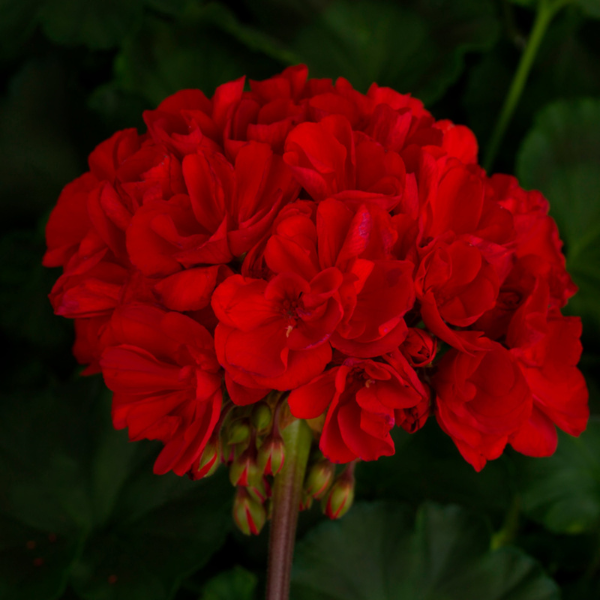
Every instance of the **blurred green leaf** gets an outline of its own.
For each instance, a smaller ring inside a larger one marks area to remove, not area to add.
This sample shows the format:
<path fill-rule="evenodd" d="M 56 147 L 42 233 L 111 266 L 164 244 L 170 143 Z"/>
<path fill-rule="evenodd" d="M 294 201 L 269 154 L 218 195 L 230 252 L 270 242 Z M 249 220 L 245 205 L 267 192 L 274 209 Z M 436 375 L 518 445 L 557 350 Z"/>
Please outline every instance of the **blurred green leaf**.
<path fill-rule="evenodd" d="M 254 600 L 258 581 L 257 576 L 251 572 L 241 567 L 237 566 L 235 568 L 224 572 L 211 579 L 205 586 L 203 593 L 199 600 Z"/>
<path fill-rule="evenodd" d="M 26 231 L 16 231 L 0 238 L 0 327 L 14 339 L 24 339 L 32 345 L 51 350 L 64 349 L 70 345 L 69 327 L 66 321 L 55 316 L 47 296 L 58 273 L 42 266 L 41 259 L 46 246 L 36 233 Z"/>
<path fill-rule="evenodd" d="M 35 29 L 37 11 L 43 0 L 0 0 L 0 59 L 9 59 L 14 57 L 21 49 L 22 44 L 26 42 Z"/>
<path fill-rule="evenodd" d="M 576 0 L 576 2 L 583 10 L 586 14 L 592 17 L 600 18 L 600 0 Z"/>
<path fill-rule="evenodd" d="M 139 26 L 143 5 L 142 0 L 45 0 L 44 4 L 39 13 L 39 19 L 45 34 L 54 42 L 67 45 L 85 45 L 91 49 L 101 50 L 114 47 Z"/>
<path fill-rule="evenodd" d="M 457 79 L 463 69 L 464 55 L 468 52 L 480 52 L 490 48 L 498 36 L 498 26 L 493 3 L 486 0 L 466 0 L 459 2 L 448 0 L 414 0 L 401 5 L 383 0 L 361 1 L 336 0 L 329 5 L 314 21 L 300 30 L 292 46 L 299 57 L 308 64 L 313 77 L 346 77 L 358 90 L 365 91 L 372 82 L 391 87 L 401 92 L 413 94 L 427 103 L 433 102 Z"/>
<path fill-rule="evenodd" d="M 154 106 L 167 96 L 185 88 L 200 88 L 210 96 L 216 86 L 246 74 L 254 78 L 268 77 L 290 62 L 290 55 L 264 35 L 238 23 L 228 9 L 222 5 L 212 4 L 201 6 L 190 4 L 174 24 L 151 16 L 147 17 L 143 27 L 138 34 L 127 40 L 115 62 L 116 82 L 121 89 L 139 94 Z"/>
<path fill-rule="evenodd" d="M 523 142 L 517 161 L 517 174 L 523 187 L 540 189 L 550 201 L 551 213 L 557 221 L 561 235 L 566 243 L 567 267 L 581 291 L 569 302 L 568 309 L 594 323 L 596 330 L 600 330 L 600 305 L 597 298 L 600 293 L 600 200 L 600 100 L 586 99 L 580 100 L 555 102 L 541 111 L 532 130 Z"/>
<path fill-rule="evenodd" d="M 190 2 L 192 0 L 145 0 L 146 5 L 151 9 L 169 15 L 175 16 L 180 14 Z"/>
<path fill-rule="evenodd" d="M 431 420 L 424 428 L 411 435 L 398 428 L 393 430 L 396 451 L 393 456 L 381 458 L 374 462 L 357 464 L 357 493 L 360 497 L 370 499 L 381 498 L 408 501 L 415 505 L 427 499 L 446 502 L 453 502 L 484 511 L 496 516 L 500 522 L 510 503 L 514 485 L 510 476 L 509 461 L 505 457 L 487 464 L 483 471 L 478 474 L 460 455 L 450 438 Z"/>
<path fill-rule="evenodd" d="M 544 575 L 538 564 L 517 549 L 505 548 L 490 553 L 490 532 L 484 520 L 455 506 L 423 505 L 414 520 L 411 512 L 401 505 L 381 503 L 356 505 L 341 521 L 322 524 L 304 538 L 297 546 L 292 578 L 292 600 L 346 600 L 350 598 L 357 600 L 483 600 L 559 600 L 559 591 L 555 583 Z"/>
<path fill-rule="evenodd" d="M 61 530 L 49 532 L 45 529 L 29 526 L 10 517 L 7 517 L 0 512 L 0 530 L 3 534 L 0 538 L 0 597 L 10 600 L 47 600 L 58 597 L 65 587 L 69 568 L 78 551 L 77 535 L 65 525 Z"/>
<path fill-rule="evenodd" d="M 100 378 L 92 378 L 36 395 L 1 398 L 0 411 L 3 433 L 0 444 L 0 516 L 10 524 L 8 550 L 17 549 L 10 563 L 3 563 L 0 572 L 0 589 L 11 590 L 0 597 L 10 600 L 22 598 L 15 582 L 30 578 L 35 558 L 41 558 L 47 567 L 36 572 L 44 575 L 36 600 L 57 597 L 69 573 L 74 589 L 82 599 L 165 600 L 170 597 L 180 580 L 205 563 L 222 544 L 230 526 L 231 488 L 224 473 L 201 483 L 172 475 L 156 476 L 151 472 L 157 446 L 149 443 L 128 443 L 126 433 L 112 430 L 106 398 L 108 394 Z M 37 547 L 30 550 L 32 540 Z"/>
<path fill-rule="evenodd" d="M 53 205 L 62 187 L 69 181 L 79 174 L 83 162 L 76 152 L 69 135 L 67 94 L 65 89 L 66 74 L 60 64 L 51 59 L 27 62 L 9 84 L 8 94 L 0 102 L 0 179 L 3 225 L 11 224 L 11 220 L 26 217 L 37 217 Z"/>
<path fill-rule="evenodd" d="M 600 73 L 598 23 L 587 20 L 577 11 L 566 11 L 550 25 L 538 52 L 533 68 L 508 130 L 507 136 L 500 149 L 501 170 L 513 173 L 516 152 L 540 108 L 551 101 L 600 94 Z M 483 56 L 470 68 L 462 99 L 465 112 L 464 123 L 473 129 L 482 148 L 486 145 L 495 123 L 493 116 L 499 114 L 520 57 L 524 41 L 524 34 L 511 22 L 507 35 L 510 39 L 503 40 Z"/>
<path fill-rule="evenodd" d="M 97 416 L 91 408 L 99 399 L 99 385 L 91 385 L 89 380 L 73 386 L 39 393 L 23 393 L 13 396 L 3 396 L 0 400 L 0 420 L 3 432 L 0 440 L 0 512 L 2 523 L 0 543 L 4 560 L 0 561 L 0 597 L 10 600 L 33 598 L 44 600 L 56 597 L 65 586 L 69 568 L 77 553 L 89 518 L 88 502 L 85 488 L 86 472 L 91 450 L 90 432 L 93 421 L 84 419 Z"/>
<path fill-rule="evenodd" d="M 559 432 L 559 447 L 553 456 L 545 458 L 533 458 L 519 457 L 518 461 L 520 485 L 522 493 L 522 506 L 525 513 L 544 524 L 551 531 L 562 533 L 576 533 L 593 530 L 600 522 L 600 418 L 591 418 L 586 431 L 578 438 Z"/>

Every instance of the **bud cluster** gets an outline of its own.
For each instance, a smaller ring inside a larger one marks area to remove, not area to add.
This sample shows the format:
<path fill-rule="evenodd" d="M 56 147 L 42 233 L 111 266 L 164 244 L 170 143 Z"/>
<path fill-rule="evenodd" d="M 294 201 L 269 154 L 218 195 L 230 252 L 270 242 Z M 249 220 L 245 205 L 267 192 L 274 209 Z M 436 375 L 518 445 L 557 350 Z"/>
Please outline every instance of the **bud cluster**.
<path fill-rule="evenodd" d="M 270 395 L 262 401 L 251 406 L 236 406 L 230 403 L 222 412 L 221 419 L 196 464 L 188 474 L 194 480 L 212 475 L 222 463 L 228 467 L 230 482 L 237 488 L 233 511 L 234 520 L 241 531 L 246 534 L 258 534 L 264 525 L 269 511 L 272 478 L 280 472 L 285 458 L 285 450 L 281 433 L 279 393 Z"/>

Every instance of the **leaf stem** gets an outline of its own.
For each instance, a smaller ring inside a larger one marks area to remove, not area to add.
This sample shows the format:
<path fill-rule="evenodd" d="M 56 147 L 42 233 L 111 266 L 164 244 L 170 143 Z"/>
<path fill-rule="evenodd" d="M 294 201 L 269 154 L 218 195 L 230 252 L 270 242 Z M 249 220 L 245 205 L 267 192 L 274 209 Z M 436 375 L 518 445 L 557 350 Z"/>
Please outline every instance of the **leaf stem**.
<path fill-rule="evenodd" d="M 489 174 L 508 125 L 520 99 L 539 48 L 548 27 L 557 12 L 564 6 L 568 4 L 573 0 L 539 0 L 537 11 L 533 27 L 524 52 L 519 63 L 488 146 L 483 166 Z"/>
<path fill-rule="evenodd" d="M 285 448 L 285 460 L 282 470 L 275 478 L 273 494 L 273 510 L 270 529 L 269 550 L 266 600 L 288 600 L 289 594 L 290 580 L 297 522 L 302 489 L 312 438 L 311 431 L 303 420 L 295 420 L 282 431 Z"/>

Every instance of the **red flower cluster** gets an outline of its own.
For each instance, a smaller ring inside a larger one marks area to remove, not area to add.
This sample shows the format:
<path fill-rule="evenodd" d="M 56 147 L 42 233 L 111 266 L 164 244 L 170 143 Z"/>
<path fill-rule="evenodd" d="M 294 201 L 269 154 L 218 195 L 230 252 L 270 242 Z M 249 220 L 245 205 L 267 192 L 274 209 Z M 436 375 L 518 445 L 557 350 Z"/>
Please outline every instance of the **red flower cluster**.
<path fill-rule="evenodd" d="M 300 65 L 244 90 L 244 79 L 221 85 L 210 100 L 200 90 L 182 90 L 143 115 L 148 131 L 123 130 L 98 146 L 89 157 L 89 172 L 66 186 L 48 222 L 46 265 L 64 267 L 50 297 L 56 313 L 76 320 L 75 353 L 89 374 L 100 370 L 114 395 L 113 416 L 116 428 L 128 427 L 131 439 L 154 438 L 165 443 L 155 472 L 205 473 L 216 461 L 214 440 L 232 403 L 241 407 L 259 402 L 273 390 L 287 393 L 292 415 L 310 420 L 326 459 L 338 463 L 375 459 L 395 452 L 390 430 L 397 425 L 413 433 L 432 415 L 477 471 L 509 445 L 530 456 L 552 454 L 557 442 L 555 425 L 576 436 L 585 428 L 588 416 L 586 384 L 576 366 L 581 352 L 579 319 L 562 317 L 560 310 L 576 289 L 567 273 L 556 226 L 540 193 L 521 190 L 515 178 L 499 175 L 489 178 L 477 164 L 477 143 L 469 129 L 432 118 L 420 101 L 374 84 L 365 95 L 355 91 L 347 80 L 307 79 L 307 69 Z M 436 361 L 436 351 L 445 344 L 450 348 Z M 221 460 L 239 460 L 236 453 Z"/>

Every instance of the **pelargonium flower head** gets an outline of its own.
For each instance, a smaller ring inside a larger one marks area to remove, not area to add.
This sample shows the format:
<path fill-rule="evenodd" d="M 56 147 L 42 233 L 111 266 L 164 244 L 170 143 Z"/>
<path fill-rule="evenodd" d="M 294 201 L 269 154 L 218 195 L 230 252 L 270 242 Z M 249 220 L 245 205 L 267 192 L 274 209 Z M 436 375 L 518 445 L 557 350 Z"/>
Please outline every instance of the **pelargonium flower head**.
<path fill-rule="evenodd" d="M 575 436 L 584 430 L 589 415 L 586 386 L 579 369 L 581 322 L 560 313 L 576 288 L 567 272 L 558 231 L 542 193 L 523 190 L 512 175 L 488 175 L 477 165 L 477 142 L 470 129 L 447 120 L 436 121 L 419 100 L 375 84 L 363 95 L 346 80 L 309 79 L 307 67 L 298 64 L 264 81 L 235 80 L 219 86 L 211 99 L 199 90 L 181 90 L 144 114 L 146 132 L 127 129 L 116 133 L 90 153 L 88 172 L 66 185 L 48 221 L 45 265 L 64 269 L 49 296 L 56 314 L 75 320 L 75 355 L 90 374 L 100 371 L 113 394 L 113 420 L 116 428 L 127 428 L 131 439 L 159 439 L 164 445 L 154 469 L 202 479 L 226 463 L 236 487 L 235 519 L 244 532 L 258 533 L 267 517 L 272 479 L 283 466 L 285 427 L 297 418 L 309 421 L 321 470 L 304 489 L 303 506 L 320 497 L 327 515 L 338 518 L 351 504 L 354 462 L 375 460 L 394 453 L 393 428 L 416 433 L 432 414 L 466 460 L 478 470 L 509 446 L 530 456 L 548 456 L 557 446 L 556 426 Z M 335 463 L 347 464 L 343 476 L 332 484 Z"/>

